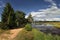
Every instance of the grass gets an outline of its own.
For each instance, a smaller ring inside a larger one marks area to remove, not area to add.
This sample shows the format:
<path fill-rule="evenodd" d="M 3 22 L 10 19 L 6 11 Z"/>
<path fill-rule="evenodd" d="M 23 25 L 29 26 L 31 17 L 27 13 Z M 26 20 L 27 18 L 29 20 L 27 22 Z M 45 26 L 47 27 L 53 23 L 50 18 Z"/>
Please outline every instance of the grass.
<path fill-rule="evenodd" d="M 33 30 L 34 36 L 34 40 L 60 40 L 60 36 L 57 35 L 45 34 L 35 29 Z"/>
<path fill-rule="evenodd" d="M 26 31 L 25 29 L 23 30 L 16 36 L 14 40 L 60 40 L 60 36 L 58 35 L 45 34 L 46 33 L 40 32 L 40 31 L 36 29 L 32 29 L 32 31 Z"/>
<path fill-rule="evenodd" d="M 32 40 L 33 39 L 33 35 L 32 31 L 27 31 L 24 29 L 21 31 L 20 32 L 16 37 L 14 40 Z"/>
<path fill-rule="evenodd" d="M 9 37 L 10 32 L 11 31 L 7 30 L 0 29 L 0 40 L 8 40 L 8 35 Z"/>
<path fill-rule="evenodd" d="M 43 24 L 50 24 L 57 28 L 60 28 L 60 21 L 41 21 L 36 23 Z"/>
<path fill-rule="evenodd" d="M 0 34 L 1 34 L 5 33 L 10 34 L 10 32 L 11 31 L 7 30 L 0 29 Z"/>
<path fill-rule="evenodd" d="M 45 24 L 50 24 L 57 28 L 60 28 L 60 22 L 48 22 Z"/>

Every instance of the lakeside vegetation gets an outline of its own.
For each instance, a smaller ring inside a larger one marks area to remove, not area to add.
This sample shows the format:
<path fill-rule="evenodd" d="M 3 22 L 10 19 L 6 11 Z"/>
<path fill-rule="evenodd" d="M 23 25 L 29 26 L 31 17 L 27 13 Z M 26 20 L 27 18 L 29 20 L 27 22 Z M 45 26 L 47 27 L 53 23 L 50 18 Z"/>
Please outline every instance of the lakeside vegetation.
<path fill-rule="evenodd" d="M 20 32 L 18 34 L 15 38 L 14 40 L 60 40 L 60 36 L 58 35 L 53 35 L 49 33 L 50 34 L 46 34 L 38 30 L 33 28 L 31 31 L 26 31 L 28 30 L 24 29 Z"/>

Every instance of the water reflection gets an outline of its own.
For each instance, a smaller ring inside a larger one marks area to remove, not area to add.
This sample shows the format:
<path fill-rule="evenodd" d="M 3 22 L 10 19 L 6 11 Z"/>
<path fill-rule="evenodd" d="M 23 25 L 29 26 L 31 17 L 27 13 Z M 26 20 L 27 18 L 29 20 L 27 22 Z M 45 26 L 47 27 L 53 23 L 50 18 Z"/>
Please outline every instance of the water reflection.
<path fill-rule="evenodd" d="M 39 24 L 41 25 L 37 24 L 32 24 L 32 27 L 35 28 L 36 28 L 41 31 L 45 33 L 47 33 L 58 34 L 60 35 L 60 29 L 55 28 L 52 24 Z"/>

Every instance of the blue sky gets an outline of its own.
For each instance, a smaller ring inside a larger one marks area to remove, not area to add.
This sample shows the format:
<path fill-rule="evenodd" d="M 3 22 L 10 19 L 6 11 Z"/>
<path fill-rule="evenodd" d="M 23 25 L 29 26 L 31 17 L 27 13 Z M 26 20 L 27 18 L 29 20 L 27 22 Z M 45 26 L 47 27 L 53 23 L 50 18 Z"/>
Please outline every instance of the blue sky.
<path fill-rule="evenodd" d="M 49 8 L 52 4 L 50 2 L 46 2 L 50 0 L 0 0 L 0 17 L 1 15 L 1 14 L 6 3 L 9 2 L 12 6 L 14 9 L 15 10 L 20 10 L 26 13 L 27 14 L 31 13 L 33 11 L 37 11 L 43 9 Z M 57 4 L 56 5 L 59 9 L 60 7 L 60 0 L 54 0 L 52 1 Z"/>
<path fill-rule="evenodd" d="M 26 13 L 28 13 L 32 11 L 37 11 L 39 9 L 44 9 L 48 7 L 48 5 L 52 5 L 48 2 L 45 2 L 45 0 L 0 0 L 0 6 L 5 5 L 5 3 L 10 2 L 10 3 L 15 10 L 21 10 L 25 12 Z M 58 5 L 56 6 L 60 7 L 60 0 L 52 0 Z M 0 8 L 0 13 L 2 9 L 3 8 Z"/>

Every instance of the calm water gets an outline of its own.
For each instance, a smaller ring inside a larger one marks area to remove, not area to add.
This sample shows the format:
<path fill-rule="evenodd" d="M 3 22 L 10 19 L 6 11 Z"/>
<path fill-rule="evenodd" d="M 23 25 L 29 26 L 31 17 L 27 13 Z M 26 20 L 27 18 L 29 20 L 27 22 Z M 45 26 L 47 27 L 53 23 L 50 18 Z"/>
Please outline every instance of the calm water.
<path fill-rule="evenodd" d="M 36 25 L 37 24 L 32 24 L 33 29 L 34 28 L 38 28 L 37 29 L 43 32 L 51 33 L 55 34 L 59 34 L 60 36 L 60 29 L 54 27 L 54 26 L 50 24 L 44 25 L 46 24 Z"/>

